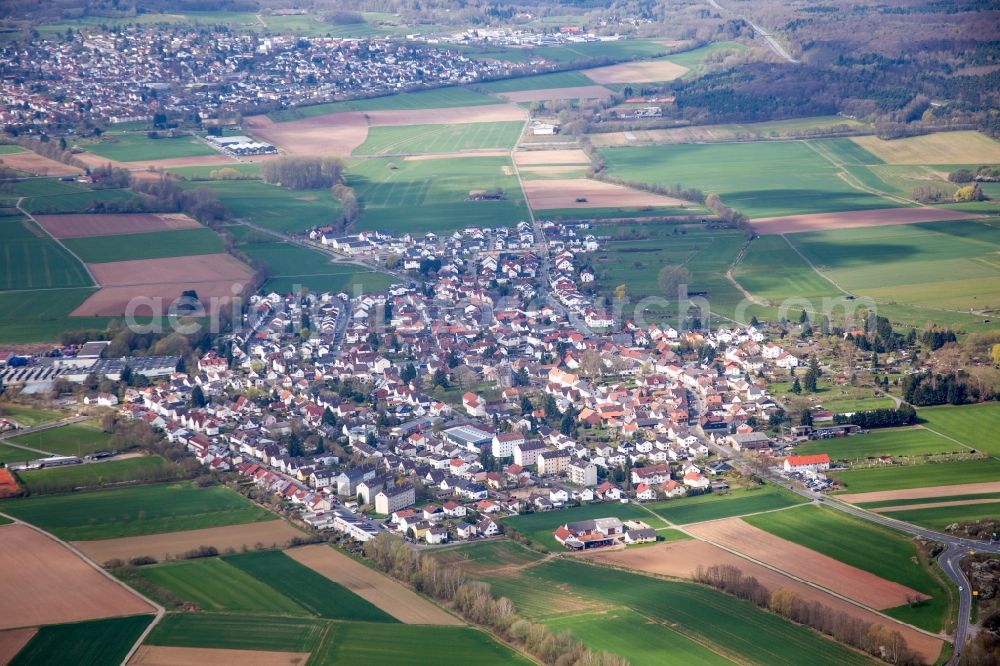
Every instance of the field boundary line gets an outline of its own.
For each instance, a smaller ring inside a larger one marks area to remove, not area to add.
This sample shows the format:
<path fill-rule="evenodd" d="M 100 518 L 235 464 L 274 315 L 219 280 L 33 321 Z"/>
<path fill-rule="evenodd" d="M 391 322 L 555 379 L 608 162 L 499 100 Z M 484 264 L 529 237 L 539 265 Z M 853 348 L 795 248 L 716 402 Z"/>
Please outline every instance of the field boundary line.
<path fill-rule="evenodd" d="M 897 195 L 873 188 L 866 185 L 862 182 L 847 169 L 846 163 L 842 162 L 827 150 L 814 145 L 809 139 L 801 142 L 839 170 L 838 175 L 846 184 L 854 189 L 897 203 L 903 203 L 907 206 L 915 205 L 919 207 L 930 207 L 925 204 Z"/>
<path fill-rule="evenodd" d="M 854 296 L 842 287 L 834 280 L 819 270 L 811 260 L 807 258 L 805 254 L 784 234 L 779 234 L 796 254 L 818 275 L 844 294 L 848 296 Z"/>
<path fill-rule="evenodd" d="M 664 620 L 659 620 L 631 606 L 625 606 L 630 610 L 638 615 L 647 621 L 660 626 L 669 631 L 688 639 L 715 654 L 735 664 L 753 664 L 754 662 L 741 658 L 736 654 L 730 654 L 721 647 L 702 638 L 676 628 L 682 626 L 679 623 L 675 626 Z"/>
<path fill-rule="evenodd" d="M 941 437 L 969 449 L 971 451 L 982 451 L 981 449 L 977 449 L 966 444 L 957 439 L 928 427 L 925 425 L 921 424 L 918 426 Z M 1000 456 L 993 455 L 989 458 L 1000 460 Z"/>
<path fill-rule="evenodd" d="M 84 270 L 92 282 L 92 286 L 100 288 L 102 286 L 97 280 L 91 271 L 87 263 L 82 260 L 78 255 L 53 235 L 42 225 L 37 221 L 33 215 L 23 208 L 23 204 L 25 197 L 21 196 L 16 203 L 16 209 L 28 218 L 50 238 L 59 246 L 77 260 Z"/>

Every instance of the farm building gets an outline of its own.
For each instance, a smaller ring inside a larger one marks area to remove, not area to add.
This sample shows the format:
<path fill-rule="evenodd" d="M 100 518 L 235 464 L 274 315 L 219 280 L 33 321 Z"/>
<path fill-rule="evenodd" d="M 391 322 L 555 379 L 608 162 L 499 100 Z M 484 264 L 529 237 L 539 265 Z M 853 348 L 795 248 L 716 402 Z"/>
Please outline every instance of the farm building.
<path fill-rule="evenodd" d="M 783 467 L 786 472 L 815 472 L 828 470 L 830 466 L 830 459 L 829 454 L 820 454 L 801 456 L 790 456 L 783 462 Z"/>
<path fill-rule="evenodd" d="M 560 129 L 558 125 L 547 123 L 535 123 L 532 127 L 532 134 L 536 136 L 546 136 L 558 134 Z"/>

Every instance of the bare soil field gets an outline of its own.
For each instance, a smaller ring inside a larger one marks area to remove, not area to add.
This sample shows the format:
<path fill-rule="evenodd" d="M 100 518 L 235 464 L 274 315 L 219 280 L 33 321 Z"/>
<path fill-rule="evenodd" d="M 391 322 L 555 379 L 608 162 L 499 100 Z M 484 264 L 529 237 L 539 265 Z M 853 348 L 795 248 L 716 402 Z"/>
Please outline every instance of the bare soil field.
<path fill-rule="evenodd" d="M 545 174 L 557 174 L 578 172 L 584 169 L 584 165 L 559 165 L 555 166 L 528 166 L 520 167 L 520 171 L 524 173 L 529 173 L 542 175 Z"/>
<path fill-rule="evenodd" d="M 0 664 L 6 664 L 10 663 L 16 654 L 24 647 L 37 631 L 34 627 L 25 629 L 17 629 L 0 632 Z"/>
<path fill-rule="evenodd" d="M 4 166 L 35 175 L 59 177 L 79 175 L 83 173 L 82 169 L 41 156 L 33 152 L 24 152 L 20 153 L 7 154 L 0 156 L 0 161 Z"/>
<path fill-rule="evenodd" d="M 295 666 L 306 663 L 310 655 L 309 653 L 204 648 L 172 647 L 143 645 L 136 652 L 129 662 L 130 666 L 199 666 L 210 663 L 214 666 Z"/>
<path fill-rule="evenodd" d="M 444 159 L 464 158 L 469 157 L 506 157 L 510 155 L 509 151 L 484 149 L 485 150 L 470 150 L 462 152 L 452 153 L 443 153 L 419 155 L 408 155 L 403 157 L 403 161 L 420 161 Z"/>
<path fill-rule="evenodd" d="M 323 115 L 305 119 L 281 123 L 274 123 L 265 115 L 249 117 L 244 120 L 245 129 L 253 135 L 276 146 L 286 153 L 297 155 L 301 154 L 348 156 L 366 140 L 368 131 L 365 117 L 363 113 L 350 111 Z"/>
<path fill-rule="evenodd" d="M 514 160 L 518 167 L 527 166 L 578 165 L 590 165 L 591 161 L 585 152 L 580 149 L 558 149 L 554 150 L 515 151 Z"/>
<path fill-rule="evenodd" d="M 35 219 L 48 233 L 57 238 L 70 238 L 128 234 L 196 228 L 201 226 L 198 222 L 184 214 L 167 213 L 163 214 L 80 214 L 36 215 Z"/>
<path fill-rule="evenodd" d="M 216 547 L 221 553 L 230 548 L 240 551 L 244 546 L 253 550 L 258 543 L 266 547 L 284 547 L 292 538 L 304 536 L 302 532 L 283 519 L 245 524 L 132 537 L 73 542 L 74 546 L 96 562 L 102 563 L 112 559 L 127 559 L 138 556 L 149 555 L 161 560 L 189 551 L 203 545 Z"/>
<path fill-rule="evenodd" d="M 134 171 L 139 170 L 157 169 L 174 167 L 223 165 L 236 163 L 238 161 L 223 154 L 168 158 L 156 160 L 145 160 L 126 162 L 121 162 L 86 152 L 73 156 L 91 168 L 103 167 L 108 164 L 116 167 Z"/>
<path fill-rule="evenodd" d="M 937 133 L 891 140 L 885 140 L 872 136 L 855 137 L 851 139 L 857 144 L 883 160 L 886 164 L 991 164 L 1000 163 L 1000 143 L 978 132 L 972 131 L 938 132 Z"/>
<path fill-rule="evenodd" d="M 848 565 L 820 553 L 780 538 L 757 528 L 738 518 L 730 518 L 690 526 L 686 529 L 696 536 L 737 551 L 766 564 L 879 610 L 907 604 L 910 596 L 927 597 L 909 588 Z"/>
<path fill-rule="evenodd" d="M 837 499 L 849 503 L 858 503 L 895 500 L 906 500 L 926 498 L 943 497 L 1000 492 L 1000 481 L 953 485 L 870 492 L 837 495 Z"/>
<path fill-rule="evenodd" d="M 99 618 L 150 613 L 155 610 L 133 593 L 109 579 L 59 542 L 25 525 L 13 524 L 0 527 L 0 588 L 3 592 L 3 602 L 0 606 L 0 629 L 66 623 Z"/>
<path fill-rule="evenodd" d="M 869 509 L 867 510 L 877 513 L 915 509 L 924 509 L 982 504 L 990 504 L 999 502 L 996 498 L 959 500 L 926 503 L 904 504 Z"/>
<path fill-rule="evenodd" d="M 487 104 L 478 106 L 409 110 L 376 110 L 364 112 L 364 116 L 371 126 L 390 126 L 432 124 L 463 124 L 489 122 L 522 121 L 527 120 L 527 111 L 515 104 Z"/>
<path fill-rule="evenodd" d="M 752 219 L 751 224 L 760 235 L 771 235 L 800 232 L 928 222 L 970 219 L 983 217 L 979 214 L 953 210 L 925 207 L 894 208 L 828 213 L 820 213 Z"/>
<path fill-rule="evenodd" d="M 940 654 L 942 640 L 890 619 L 886 618 L 818 589 L 757 564 L 705 542 L 694 540 L 687 540 L 664 543 L 638 549 L 630 549 L 614 552 L 593 551 L 586 556 L 595 561 L 650 573 L 680 578 L 692 578 L 699 566 L 730 565 L 739 568 L 744 575 L 752 575 L 770 591 L 787 587 L 797 592 L 805 601 L 817 601 L 837 611 L 842 611 L 867 622 L 882 624 L 900 632 L 906 641 L 909 648 L 914 651 L 927 663 L 934 663 Z"/>
<path fill-rule="evenodd" d="M 211 298 L 227 301 L 240 291 L 252 275 L 250 268 L 227 253 L 195 256 L 113 262 L 87 265 L 102 287 L 70 314 L 74 316 L 121 316 L 134 299 L 162 299 L 162 310 L 165 314 L 167 307 L 186 290 L 194 289 L 205 307 L 209 308 Z M 150 305 L 145 305 L 134 311 L 139 316 L 148 314 Z"/>
<path fill-rule="evenodd" d="M 584 178 L 575 179 L 556 179 L 528 180 L 523 183 L 524 192 L 531 206 L 536 209 L 598 208 L 661 206 L 673 207 L 690 205 L 689 203 L 678 199 L 600 181 Z M 584 197 L 587 201 L 576 201 Z"/>
<path fill-rule="evenodd" d="M 536 89 L 512 92 L 498 93 L 499 96 L 511 102 L 521 102 L 544 101 L 574 99 L 607 99 L 613 94 L 611 90 L 599 85 L 584 86 L 544 89 Z"/>
<path fill-rule="evenodd" d="M 324 544 L 315 544 L 285 551 L 287 555 L 331 580 L 343 586 L 406 624 L 419 624 L 461 626 L 463 622 L 396 581 L 360 563 Z"/>
<path fill-rule="evenodd" d="M 630 83 L 659 82 L 671 81 L 680 77 L 689 71 L 687 67 L 665 60 L 653 60 L 618 64 L 581 71 L 584 75 L 599 84 Z"/>

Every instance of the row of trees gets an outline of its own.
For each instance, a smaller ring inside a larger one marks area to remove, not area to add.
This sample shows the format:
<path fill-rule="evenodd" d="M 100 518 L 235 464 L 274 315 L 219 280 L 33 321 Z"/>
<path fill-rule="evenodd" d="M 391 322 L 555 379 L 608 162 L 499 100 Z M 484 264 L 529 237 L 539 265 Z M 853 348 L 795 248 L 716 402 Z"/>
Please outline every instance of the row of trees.
<path fill-rule="evenodd" d="M 744 576 L 739 568 L 729 565 L 713 565 L 708 567 L 699 566 L 695 573 L 695 580 L 751 602 L 759 607 L 768 609 L 794 622 L 806 625 L 831 636 L 838 641 L 859 649 L 893 664 L 907 665 L 921 663 L 918 657 L 908 649 L 905 639 L 898 631 L 854 617 L 843 611 L 837 611 L 816 601 L 810 602 L 804 599 L 794 590 L 787 588 L 779 588 L 771 592 L 752 576 Z"/>
<path fill-rule="evenodd" d="M 487 583 L 467 581 L 460 569 L 443 565 L 433 558 L 413 552 L 402 540 L 384 532 L 364 544 L 364 555 L 382 571 L 413 586 L 416 590 L 449 604 L 469 621 L 488 628 L 504 639 L 536 657 L 541 662 L 555 666 L 627 666 L 628 660 L 603 652 L 594 652 L 566 632 L 554 633 L 544 626 L 518 617 L 514 604 L 507 597 L 494 598 Z"/>
<path fill-rule="evenodd" d="M 844 424 L 853 424 L 865 429 L 914 425 L 917 421 L 916 410 L 910 404 L 904 403 L 897 408 L 886 408 L 855 412 L 849 416 L 841 414 L 834 415 L 834 422 L 839 425 Z"/>

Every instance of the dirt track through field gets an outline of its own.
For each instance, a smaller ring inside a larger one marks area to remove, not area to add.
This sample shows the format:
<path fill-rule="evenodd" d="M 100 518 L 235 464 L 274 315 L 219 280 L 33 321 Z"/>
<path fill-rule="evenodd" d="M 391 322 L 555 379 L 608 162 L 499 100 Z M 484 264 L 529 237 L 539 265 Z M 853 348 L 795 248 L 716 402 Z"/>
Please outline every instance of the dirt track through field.
<path fill-rule="evenodd" d="M 310 653 L 203 648 L 154 646 L 142 645 L 129 662 L 129 666 L 201 666 L 207 664 L 214 666 L 296 666 L 307 663 Z"/>
<path fill-rule="evenodd" d="M 324 544 L 317 544 L 284 551 L 293 559 L 348 589 L 404 623 L 415 624 L 462 626 L 463 622 L 396 581 L 360 563 Z"/>
<path fill-rule="evenodd" d="M 868 509 L 875 513 L 880 513 L 909 510 L 924 509 L 983 504 L 996 504 L 1000 505 L 1000 498 L 986 498 L 982 499 L 958 500 L 926 503 L 904 504 Z"/>
<path fill-rule="evenodd" d="M 523 181 L 523 190 L 532 208 L 537 210 L 571 208 L 603 208 L 659 206 L 676 207 L 689 205 L 689 202 L 640 190 L 586 178 L 575 179 L 549 179 L 529 180 Z M 587 201 L 577 201 L 582 198 Z"/>
<path fill-rule="evenodd" d="M 892 208 L 844 212 L 820 213 L 752 219 L 751 224 L 759 235 L 775 235 L 779 234 L 864 227 L 919 223 L 924 222 L 962 220 L 984 217 L 979 214 L 953 210 L 925 207 Z"/>
<path fill-rule="evenodd" d="M 64 623 L 100 618 L 150 613 L 156 610 L 124 587 L 106 577 L 62 544 L 25 525 L 12 524 L 0 527 L 0 590 L 2 594 L 0 606 L 0 629 Z"/>
<path fill-rule="evenodd" d="M 599 84 L 632 83 L 663 82 L 670 81 L 679 78 L 689 71 L 687 67 L 665 60 L 650 60 L 606 66 L 582 71 L 584 75 Z"/>
<path fill-rule="evenodd" d="M 809 581 L 873 608 L 881 610 L 906 604 L 911 596 L 927 597 L 909 588 L 848 565 L 822 554 L 771 534 L 753 526 L 738 518 L 732 518 L 688 526 L 687 530 L 696 536 L 747 555 L 754 559 L 798 577 Z"/>
<path fill-rule="evenodd" d="M 201 226 L 198 222 L 184 214 L 80 214 L 34 215 L 35 220 L 55 238 L 70 238 L 141 233 L 196 228 Z"/>
<path fill-rule="evenodd" d="M 746 576 L 753 576 L 770 591 L 782 588 L 792 589 L 805 601 L 816 601 L 836 611 L 842 611 L 863 621 L 881 624 L 900 632 L 906 641 L 909 648 L 914 651 L 927 663 L 934 663 L 940 653 L 943 641 L 890 619 L 878 615 L 828 593 L 759 565 L 703 541 L 687 540 L 660 544 L 642 548 L 617 551 L 593 551 L 585 556 L 595 561 L 654 574 L 691 579 L 700 566 L 727 565 L 736 567 Z"/>
<path fill-rule="evenodd" d="M 32 152 L 17 153 L 0 155 L 0 161 L 4 166 L 35 175 L 58 177 L 79 175 L 83 173 L 82 169 L 47 158 Z"/>
<path fill-rule="evenodd" d="M 512 102 L 522 102 L 545 101 L 575 99 L 606 99 L 611 97 L 614 92 L 600 85 L 591 86 L 584 86 L 544 89 L 538 89 L 499 93 L 498 95 Z"/>
<path fill-rule="evenodd" d="M 518 167 L 529 166 L 574 165 L 590 165 L 591 161 L 585 152 L 580 149 L 556 149 L 552 150 L 540 150 L 518 151 L 514 152 L 514 160 Z"/>
<path fill-rule="evenodd" d="M 34 627 L 33 628 L 17 629 L 0 632 L 0 664 L 8 664 L 21 649 L 27 644 L 37 631 Z"/>
<path fill-rule="evenodd" d="M 148 555 L 164 561 L 168 556 L 177 556 L 201 546 L 215 546 L 221 553 L 230 548 L 240 552 L 244 546 L 252 550 L 259 544 L 265 547 L 284 547 L 292 538 L 302 537 L 303 533 L 287 522 L 279 519 L 275 520 L 212 528 L 181 531 L 159 534 L 90 541 L 76 541 L 71 544 L 96 562 L 103 563 L 112 559 L 126 560 L 135 557 Z"/>
<path fill-rule="evenodd" d="M 904 500 L 967 495 L 1000 492 L 1000 481 L 963 484 L 870 492 L 864 493 L 837 494 L 835 499 L 852 504 L 893 500 Z"/>

